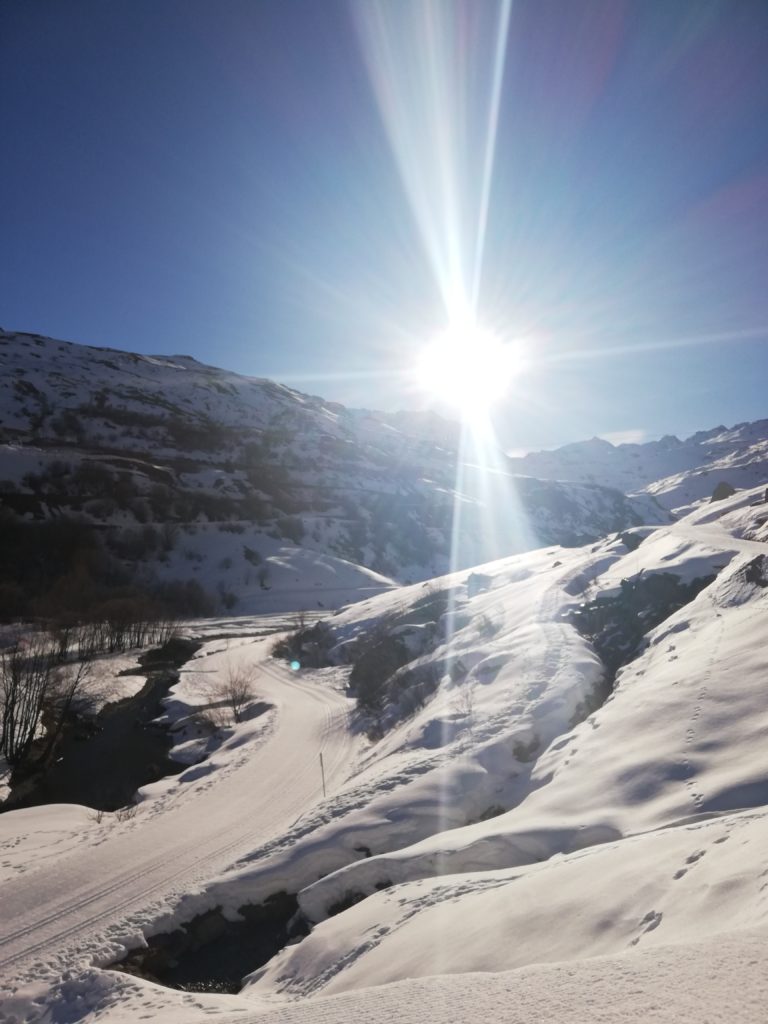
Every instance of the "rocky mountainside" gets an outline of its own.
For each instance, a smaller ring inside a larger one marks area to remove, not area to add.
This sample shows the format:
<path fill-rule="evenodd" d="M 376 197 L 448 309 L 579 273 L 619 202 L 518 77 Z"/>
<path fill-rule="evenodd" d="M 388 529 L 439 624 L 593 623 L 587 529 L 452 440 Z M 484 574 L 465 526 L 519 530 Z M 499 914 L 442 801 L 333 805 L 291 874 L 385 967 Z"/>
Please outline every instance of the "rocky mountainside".
<path fill-rule="evenodd" d="M 401 582 L 429 578 L 455 564 L 466 566 L 546 543 L 579 544 L 662 515 L 655 502 L 629 500 L 620 492 L 594 481 L 570 484 L 511 476 L 499 452 L 491 484 L 476 466 L 458 467 L 450 424 L 427 424 L 423 418 L 354 411 L 264 379 L 246 377 L 200 363 L 188 356 L 147 356 L 69 343 L 30 334 L 0 332 L 0 506 L 7 523 L 72 520 L 93 527 L 123 569 L 148 581 L 196 581 L 221 605 L 247 611 L 264 593 L 302 582 L 311 564 L 318 572 L 312 586 L 345 590 L 350 562 L 380 576 L 367 581 L 381 585 L 380 575 Z M 19 542 L 18 528 L 1 567 L 4 582 L 21 582 L 13 565 Z M 452 546 L 454 508 L 460 509 L 462 543 Z M 13 605 L 19 594 L 14 591 L 4 604 Z"/>
<path fill-rule="evenodd" d="M 691 504 L 703 498 L 710 498 L 719 483 L 740 489 L 757 486 L 768 477 L 768 419 L 751 423 L 745 422 L 730 428 L 721 425 L 711 430 L 699 432 L 682 441 L 672 434 L 648 443 L 614 445 L 601 438 L 566 445 L 555 450 L 536 452 L 508 460 L 513 472 L 528 474 L 545 479 L 597 483 L 618 489 L 627 494 L 646 493 L 655 497 L 666 509 L 687 510 Z"/>

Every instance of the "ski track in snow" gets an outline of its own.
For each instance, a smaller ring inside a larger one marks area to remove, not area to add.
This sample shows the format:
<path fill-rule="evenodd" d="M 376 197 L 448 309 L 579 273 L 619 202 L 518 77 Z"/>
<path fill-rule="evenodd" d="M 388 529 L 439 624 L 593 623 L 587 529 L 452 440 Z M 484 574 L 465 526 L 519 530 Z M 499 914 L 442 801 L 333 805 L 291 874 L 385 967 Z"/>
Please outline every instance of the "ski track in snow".
<path fill-rule="evenodd" d="M 56 862 L 44 864 L 28 876 L 14 879 L 1 896 L 5 925 L 0 936 L 0 985 L 29 980 L 96 958 L 105 963 L 125 942 L 135 945 L 141 922 L 157 916 L 172 901 L 285 829 L 307 808 L 322 799 L 318 755 L 325 750 L 326 785 L 331 790 L 345 779 L 357 745 L 347 729 L 348 700 L 336 692 L 263 665 L 258 685 L 259 697 L 278 704 L 277 724 L 268 739 L 227 772 L 214 772 L 188 785 L 196 786 L 195 799 L 172 804 L 167 798 L 143 803 L 128 827 L 117 826 L 98 846 L 82 847 Z"/>

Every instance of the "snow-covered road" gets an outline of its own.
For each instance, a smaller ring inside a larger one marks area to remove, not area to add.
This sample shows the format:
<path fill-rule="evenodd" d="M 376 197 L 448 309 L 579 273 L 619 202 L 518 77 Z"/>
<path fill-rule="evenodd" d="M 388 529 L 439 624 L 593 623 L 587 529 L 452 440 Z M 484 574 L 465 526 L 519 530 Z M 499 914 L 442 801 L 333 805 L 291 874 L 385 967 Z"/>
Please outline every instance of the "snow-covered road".
<path fill-rule="evenodd" d="M 161 915 L 173 901 L 284 830 L 302 813 L 323 798 L 318 755 L 323 754 L 326 783 L 329 793 L 347 778 L 357 745 L 347 728 L 348 700 L 339 693 L 265 663 L 259 664 L 258 695 L 276 706 L 271 727 L 259 744 L 246 746 L 242 758 L 229 759 L 220 771 L 206 763 L 177 776 L 171 790 L 144 803 L 133 820 L 103 826 L 88 822 L 86 829 L 101 830 L 100 838 L 74 844 L 65 855 L 30 865 L 0 890 L 0 985 L 37 980 L 96 959 L 109 959 L 121 942 L 130 941 L 140 924 Z M 22 833 L 25 811 L 3 816 L 6 829 L 12 818 Z M 198 661 L 202 671 L 212 671 L 217 655 Z"/>

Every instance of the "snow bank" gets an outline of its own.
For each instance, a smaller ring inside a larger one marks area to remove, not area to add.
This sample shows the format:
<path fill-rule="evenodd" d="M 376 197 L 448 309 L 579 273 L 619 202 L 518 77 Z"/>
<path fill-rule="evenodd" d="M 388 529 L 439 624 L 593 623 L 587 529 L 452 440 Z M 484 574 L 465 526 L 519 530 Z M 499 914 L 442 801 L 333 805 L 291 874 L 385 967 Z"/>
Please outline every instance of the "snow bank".
<path fill-rule="evenodd" d="M 401 979 L 477 971 L 495 971 L 625 953 L 646 947 L 689 943 L 735 930 L 763 927 L 768 923 L 768 896 L 763 897 L 764 851 L 768 836 L 768 813 L 762 810 L 650 833 L 511 871 L 469 872 L 391 887 L 318 926 L 299 946 L 289 947 L 249 979 L 246 994 L 291 997 L 336 993 L 385 984 Z"/>
<path fill-rule="evenodd" d="M 768 711 L 759 697 L 761 682 L 768 673 L 768 651 L 753 640 L 768 610 L 768 588 L 745 579 L 747 560 L 742 556 L 696 599 L 649 634 L 646 650 L 619 674 L 615 691 L 606 704 L 571 731 L 564 731 L 536 760 L 518 806 L 491 820 L 430 837 L 422 842 L 347 866 L 302 891 L 299 902 L 310 920 L 321 920 L 347 893 L 369 894 L 388 882 L 428 877 L 437 874 L 523 864 L 631 834 L 668 825 L 693 815 L 760 805 L 768 799 Z"/>

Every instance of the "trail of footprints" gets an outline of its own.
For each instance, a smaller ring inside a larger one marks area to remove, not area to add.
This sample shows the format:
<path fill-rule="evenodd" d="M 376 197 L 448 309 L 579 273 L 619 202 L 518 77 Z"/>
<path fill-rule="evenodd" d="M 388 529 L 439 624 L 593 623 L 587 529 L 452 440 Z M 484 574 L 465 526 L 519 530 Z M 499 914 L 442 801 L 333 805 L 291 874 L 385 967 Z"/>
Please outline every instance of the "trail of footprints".
<path fill-rule="evenodd" d="M 706 683 L 698 693 L 697 702 L 691 717 L 691 724 L 687 730 L 685 745 L 686 751 L 683 756 L 683 763 L 685 767 L 687 776 L 686 783 L 691 798 L 698 811 L 703 807 L 704 796 L 698 787 L 697 780 L 694 775 L 694 770 L 691 765 L 688 753 L 696 737 L 696 723 L 702 713 L 702 705 L 708 695 L 708 688 Z"/>
<path fill-rule="evenodd" d="M 642 933 L 631 940 L 630 945 L 637 945 L 642 937 L 649 932 L 655 930 L 661 923 L 664 913 L 650 910 L 640 922 L 639 926 L 643 929 Z"/>
<path fill-rule="evenodd" d="M 689 868 L 705 855 L 706 850 L 700 850 L 693 853 L 687 858 L 685 863 L 689 866 L 680 869 L 674 874 L 673 879 L 677 880 L 683 877 L 687 872 Z M 723 840 L 718 840 L 719 842 Z"/>
<path fill-rule="evenodd" d="M 637 927 L 641 929 L 640 933 L 630 940 L 630 946 L 636 946 L 645 935 L 659 927 L 663 919 L 663 911 L 650 910 L 638 923 Z M 686 859 L 684 865 L 673 874 L 673 880 L 680 880 L 704 857 L 707 851 L 703 849 L 699 849 L 690 854 Z M 730 838 L 728 833 L 713 841 L 718 845 L 725 842 Z M 761 888 L 768 888 L 768 881 Z M 763 874 L 768 875 L 768 868 Z"/>
<path fill-rule="evenodd" d="M 703 705 L 707 697 L 713 669 L 720 647 L 724 629 L 722 616 L 717 612 L 718 631 L 697 697 L 689 725 L 685 735 L 685 745 L 682 761 L 687 778 L 685 783 L 692 801 L 697 811 L 702 810 L 705 798 L 699 787 L 697 778 L 689 756 L 690 750 L 695 741 L 698 729 L 697 723 L 702 713 Z M 674 645 L 669 648 L 674 650 Z"/>

